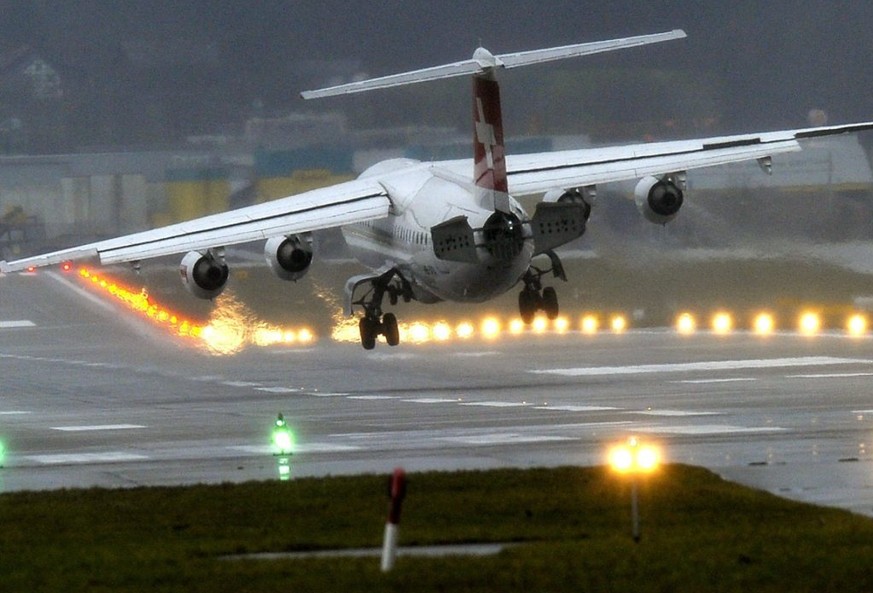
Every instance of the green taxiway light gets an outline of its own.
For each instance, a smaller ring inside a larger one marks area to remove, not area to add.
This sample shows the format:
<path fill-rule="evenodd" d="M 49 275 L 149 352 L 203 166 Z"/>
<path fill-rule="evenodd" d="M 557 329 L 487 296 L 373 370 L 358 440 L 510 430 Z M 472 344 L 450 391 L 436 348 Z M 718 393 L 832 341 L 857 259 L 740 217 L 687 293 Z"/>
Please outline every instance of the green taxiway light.
<path fill-rule="evenodd" d="M 292 432 L 286 427 L 277 427 L 273 432 L 272 438 L 274 446 L 280 454 L 289 454 L 293 453 L 294 443 L 294 438 Z"/>

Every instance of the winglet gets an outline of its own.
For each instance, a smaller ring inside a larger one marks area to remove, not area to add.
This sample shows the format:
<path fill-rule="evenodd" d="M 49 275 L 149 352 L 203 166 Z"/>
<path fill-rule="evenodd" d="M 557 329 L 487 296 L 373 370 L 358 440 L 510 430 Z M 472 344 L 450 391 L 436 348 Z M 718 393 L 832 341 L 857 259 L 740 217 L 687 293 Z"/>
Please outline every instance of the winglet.
<path fill-rule="evenodd" d="M 303 99 L 311 99 L 362 92 L 435 80 L 482 73 L 499 68 L 512 68 L 615 50 L 684 38 L 686 34 L 683 30 L 677 29 L 668 32 L 602 41 L 576 44 L 551 48 L 497 55 L 492 55 L 481 48 L 477 49 L 472 58 L 458 62 L 335 86 L 301 93 Z M 482 59 L 487 55 L 491 59 Z"/>

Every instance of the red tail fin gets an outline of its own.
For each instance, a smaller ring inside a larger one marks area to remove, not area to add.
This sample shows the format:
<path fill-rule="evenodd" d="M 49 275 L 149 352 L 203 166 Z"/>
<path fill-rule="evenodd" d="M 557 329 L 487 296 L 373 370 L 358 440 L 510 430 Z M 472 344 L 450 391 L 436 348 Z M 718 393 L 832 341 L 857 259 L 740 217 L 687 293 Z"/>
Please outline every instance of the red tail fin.
<path fill-rule="evenodd" d="M 490 77 L 475 75 L 473 79 L 474 161 L 474 181 L 477 186 L 484 189 L 507 193 L 508 189 L 499 87 L 497 81 Z"/>

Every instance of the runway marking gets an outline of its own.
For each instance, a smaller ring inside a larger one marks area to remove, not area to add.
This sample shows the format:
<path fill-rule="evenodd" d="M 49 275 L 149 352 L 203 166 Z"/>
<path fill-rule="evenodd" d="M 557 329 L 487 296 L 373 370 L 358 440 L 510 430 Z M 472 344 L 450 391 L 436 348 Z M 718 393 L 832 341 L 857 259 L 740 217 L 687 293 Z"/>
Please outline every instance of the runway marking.
<path fill-rule="evenodd" d="M 473 406 L 490 407 L 499 408 L 522 407 L 532 406 L 532 404 L 523 402 L 521 403 L 515 402 L 493 401 L 483 401 L 479 402 L 470 402 L 460 403 L 461 406 Z"/>
<path fill-rule="evenodd" d="M 256 382 L 240 381 L 222 381 L 221 384 L 231 387 L 238 387 L 242 388 L 245 387 L 258 387 L 262 384 Z"/>
<path fill-rule="evenodd" d="M 348 392 L 306 392 L 306 395 L 317 397 L 349 397 L 351 394 Z"/>
<path fill-rule="evenodd" d="M 29 320 L 8 320 L 6 321 L 0 321 L 0 329 L 25 328 L 31 327 L 35 327 L 37 325 L 35 323 Z"/>
<path fill-rule="evenodd" d="M 873 414 L 873 410 L 856 410 L 851 412 L 853 414 L 865 414 L 863 415 L 869 414 Z"/>
<path fill-rule="evenodd" d="M 398 399 L 398 396 L 376 395 L 349 395 L 346 399 L 357 400 L 374 401 Z M 408 401 L 407 399 L 403 401 Z"/>
<path fill-rule="evenodd" d="M 112 425 L 102 425 L 80 426 L 70 426 L 50 427 L 52 430 L 68 432 L 104 431 L 111 430 L 119 430 L 142 429 L 147 427 L 143 425 L 125 424 L 116 424 Z"/>
<path fill-rule="evenodd" d="M 815 379 L 821 378 L 825 379 L 830 378 L 849 378 L 860 377 L 873 376 L 873 372 L 859 372 L 857 373 L 843 373 L 821 374 L 810 374 L 788 375 L 785 378 L 792 378 Z"/>
<path fill-rule="evenodd" d="M 437 397 L 433 398 L 413 398 L 400 400 L 404 402 L 424 404 L 430 404 L 453 403 L 459 403 L 460 400 L 457 398 L 440 398 Z"/>
<path fill-rule="evenodd" d="M 545 410 L 565 411 L 572 412 L 587 412 L 610 411 L 620 410 L 619 408 L 608 406 L 596 406 L 574 405 L 544 405 L 542 406 L 535 406 L 534 409 Z"/>
<path fill-rule="evenodd" d="M 109 463 L 147 460 L 148 456 L 125 452 L 108 452 L 106 453 L 64 454 L 46 455 L 28 456 L 28 458 L 39 463 L 47 465 L 72 464 L 103 463 Z"/>
<path fill-rule="evenodd" d="M 9 411 L 0 411 L 0 416 L 25 415 L 32 414 L 32 412 L 30 411 L 11 410 Z"/>
<path fill-rule="evenodd" d="M 654 416 L 673 417 L 709 416 L 720 414 L 717 412 L 693 411 L 671 410 L 644 410 L 642 411 L 630 411 L 625 413 L 632 414 L 638 414 Z"/>
<path fill-rule="evenodd" d="M 294 453 L 324 453 L 357 451 L 362 449 L 358 446 L 326 443 L 306 443 L 304 444 L 297 444 L 294 448 Z M 226 448 L 229 450 L 258 455 L 272 455 L 275 451 L 273 447 L 269 445 L 246 445 L 242 446 L 230 446 Z"/>
<path fill-rule="evenodd" d="M 303 390 L 299 388 L 285 387 L 255 387 L 255 390 L 268 393 L 280 394 L 299 393 Z"/>
<path fill-rule="evenodd" d="M 732 378 L 712 379 L 690 380 L 682 380 L 670 381 L 671 383 L 686 384 L 701 384 L 718 383 L 741 382 L 750 382 L 757 381 L 757 378 L 744 377 L 742 378 Z"/>
<path fill-rule="evenodd" d="M 524 443 L 557 442 L 575 441 L 579 439 L 574 437 L 552 436 L 523 435 L 519 433 L 495 433 L 497 434 L 475 435 L 467 436 L 447 437 L 440 439 L 444 441 L 459 443 L 470 445 L 494 445 Z"/>
<path fill-rule="evenodd" d="M 597 376 L 643 374 L 681 372 L 773 368 L 807 366 L 816 366 L 865 363 L 869 364 L 873 361 L 865 359 L 853 359 L 830 357 L 799 357 L 793 358 L 759 359 L 715 361 L 709 361 L 690 363 L 681 363 L 617 366 L 585 367 L 531 370 L 530 373 L 541 374 L 551 374 L 567 376 Z"/>
<path fill-rule="evenodd" d="M 637 429 L 640 432 L 655 434 L 694 435 L 740 434 L 747 433 L 785 432 L 787 429 L 779 427 L 745 427 L 729 425 L 692 425 L 688 426 L 659 426 L 641 427 Z"/>

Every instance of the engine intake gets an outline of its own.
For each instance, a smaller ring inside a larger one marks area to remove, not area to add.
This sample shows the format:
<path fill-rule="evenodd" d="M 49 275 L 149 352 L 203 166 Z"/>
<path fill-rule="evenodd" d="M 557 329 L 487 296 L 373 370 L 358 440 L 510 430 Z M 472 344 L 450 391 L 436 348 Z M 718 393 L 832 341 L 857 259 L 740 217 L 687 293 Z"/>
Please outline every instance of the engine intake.
<path fill-rule="evenodd" d="M 222 293 L 227 283 L 229 272 L 228 266 L 223 262 L 219 261 L 209 253 L 205 254 L 195 251 L 191 251 L 185 255 L 180 265 L 180 271 L 183 284 L 188 291 L 196 297 L 205 300 L 212 300 Z"/>
<path fill-rule="evenodd" d="M 658 224 L 665 224 L 675 217 L 683 204 L 684 196 L 682 189 L 670 179 L 660 179 L 649 176 L 640 180 L 635 189 L 635 202 L 640 213 L 649 221 Z"/>
<path fill-rule="evenodd" d="M 313 257 L 311 234 L 298 235 L 274 237 L 268 240 L 265 245 L 265 257 L 271 269 L 280 279 L 288 281 L 297 281 L 307 273 Z"/>

